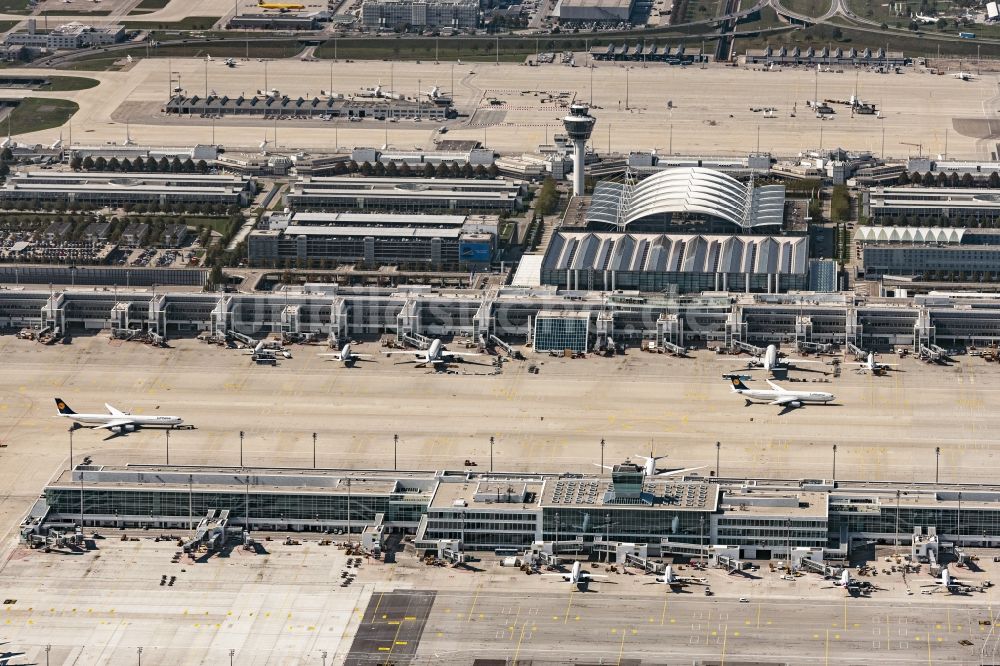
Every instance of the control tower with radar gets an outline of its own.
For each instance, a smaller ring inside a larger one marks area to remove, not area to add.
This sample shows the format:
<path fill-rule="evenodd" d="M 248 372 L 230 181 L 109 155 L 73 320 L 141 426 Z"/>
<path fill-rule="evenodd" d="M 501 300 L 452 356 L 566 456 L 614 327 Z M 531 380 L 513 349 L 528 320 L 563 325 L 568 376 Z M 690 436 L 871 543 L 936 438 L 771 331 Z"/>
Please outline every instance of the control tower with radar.
<path fill-rule="evenodd" d="M 584 192 L 584 156 L 586 142 L 590 139 L 596 122 L 595 118 L 589 115 L 589 108 L 581 104 L 572 104 L 570 108 L 570 113 L 562 119 L 568 137 L 573 143 L 573 196 L 582 196 Z"/>

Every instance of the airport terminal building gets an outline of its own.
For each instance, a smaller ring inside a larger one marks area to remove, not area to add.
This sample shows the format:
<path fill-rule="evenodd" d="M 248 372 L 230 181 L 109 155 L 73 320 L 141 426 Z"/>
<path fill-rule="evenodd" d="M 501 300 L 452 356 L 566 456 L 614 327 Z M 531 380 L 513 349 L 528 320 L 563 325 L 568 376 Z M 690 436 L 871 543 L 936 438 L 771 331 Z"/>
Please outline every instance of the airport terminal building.
<path fill-rule="evenodd" d="M 694 557 L 722 553 L 733 559 L 785 558 L 803 548 L 830 560 L 846 558 L 854 544 L 875 541 L 906 544 L 925 534 L 936 534 L 944 547 L 995 546 L 1000 542 L 1000 487 L 815 480 L 721 479 L 691 475 L 684 477 L 646 477 L 644 467 L 627 462 L 613 466 L 609 475 L 573 475 L 454 471 L 431 472 L 378 470 L 289 469 L 80 464 L 50 482 L 20 528 L 22 541 L 43 539 L 49 530 L 135 528 L 195 531 L 206 516 L 224 514 L 233 533 L 276 531 L 367 534 L 397 532 L 412 534 L 419 549 L 435 549 L 445 542 L 470 551 L 510 549 L 524 552 L 542 542 L 557 552 L 602 553 L 623 551 L 655 557 L 673 555 Z"/>
<path fill-rule="evenodd" d="M 572 290 L 636 290 L 644 292 L 675 291 L 682 294 L 706 291 L 726 291 L 754 293 L 773 293 L 808 289 L 808 239 L 804 237 L 625 233 L 606 233 L 557 231 L 551 239 L 541 266 L 541 283 Z"/>
<path fill-rule="evenodd" d="M 1000 342 L 1000 297 L 994 294 L 933 294 L 904 298 L 870 298 L 860 302 L 850 294 L 813 292 L 758 294 L 720 292 L 688 295 L 626 291 L 560 290 L 552 286 L 510 287 L 487 291 L 416 286 L 344 286 L 333 284 L 312 284 L 280 294 L 169 292 L 163 285 L 178 284 L 197 286 L 205 283 L 207 270 L 182 270 L 0 265 L 0 281 L 5 283 L 88 284 L 104 288 L 54 290 L 18 287 L 0 288 L 0 326 L 25 329 L 56 336 L 103 329 L 130 335 L 137 331 L 165 337 L 203 332 L 219 339 L 237 333 L 258 337 L 276 333 L 312 336 L 338 346 L 356 336 L 394 334 L 400 342 L 414 336 L 434 337 L 467 336 L 485 345 L 490 335 L 532 343 L 538 317 L 547 312 L 583 312 L 587 315 L 586 346 L 599 348 L 601 340 L 609 337 L 632 346 L 769 344 L 796 345 L 855 345 L 864 349 L 885 350 L 898 346 L 934 356 L 961 345 L 986 346 Z M 128 287 L 160 285 L 154 293 Z M 272 278 L 280 282 L 280 267 Z"/>

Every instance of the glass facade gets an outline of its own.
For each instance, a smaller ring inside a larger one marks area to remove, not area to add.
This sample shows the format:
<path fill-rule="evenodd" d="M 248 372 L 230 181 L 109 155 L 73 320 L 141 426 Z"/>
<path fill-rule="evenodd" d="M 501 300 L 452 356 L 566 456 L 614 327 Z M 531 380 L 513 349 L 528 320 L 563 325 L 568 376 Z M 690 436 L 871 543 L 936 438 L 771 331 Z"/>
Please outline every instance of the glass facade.
<path fill-rule="evenodd" d="M 299 521 L 341 523 L 349 520 L 373 524 L 376 514 L 383 513 L 388 523 L 417 523 L 424 512 L 427 504 L 398 496 L 386 495 L 352 494 L 348 513 L 348 496 L 344 494 L 315 493 L 303 494 L 265 493 L 251 489 L 248 495 L 240 490 L 220 492 L 157 490 L 117 490 L 85 488 L 83 492 L 83 509 L 84 521 L 115 516 L 135 522 L 154 521 L 163 518 L 199 521 L 209 510 L 229 510 L 232 522 L 243 524 L 248 512 L 251 526 L 258 523 Z M 77 520 L 81 512 L 81 491 L 77 488 L 46 488 L 45 497 L 51 511 L 68 519 Z"/>
<path fill-rule="evenodd" d="M 598 538 L 631 543 L 658 543 L 663 539 L 697 544 L 703 542 L 709 544 L 711 525 L 711 513 L 700 511 L 638 508 L 606 507 L 598 508 L 545 508 L 543 512 L 543 540 L 570 540 L 581 536 L 584 541 L 593 541 Z"/>
<path fill-rule="evenodd" d="M 534 347 L 535 351 L 561 351 L 567 349 L 577 352 L 586 352 L 589 332 L 589 313 L 585 316 L 574 316 L 548 315 L 541 313 L 535 319 Z"/>
<path fill-rule="evenodd" d="M 993 509 L 978 507 L 963 507 L 960 516 L 957 506 L 951 505 L 944 507 L 917 507 L 901 505 L 898 511 L 898 535 L 908 541 L 916 527 L 935 527 L 939 535 L 951 539 L 961 536 L 963 542 L 987 542 L 1000 539 L 1000 507 Z M 831 505 L 829 535 L 831 547 L 839 546 L 842 532 L 852 535 L 867 535 L 873 538 L 895 538 L 897 531 L 897 509 L 890 499 L 887 503 L 846 507 Z"/>
<path fill-rule="evenodd" d="M 428 521 L 424 539 L 459 539 L 470 549 L 491 549 L 504 546 L 529 547 L 536 539 L 539 516 L 537 512 L 532 511 L 520 512 L 497 512 L 430 510 L 428 514 Z"/>

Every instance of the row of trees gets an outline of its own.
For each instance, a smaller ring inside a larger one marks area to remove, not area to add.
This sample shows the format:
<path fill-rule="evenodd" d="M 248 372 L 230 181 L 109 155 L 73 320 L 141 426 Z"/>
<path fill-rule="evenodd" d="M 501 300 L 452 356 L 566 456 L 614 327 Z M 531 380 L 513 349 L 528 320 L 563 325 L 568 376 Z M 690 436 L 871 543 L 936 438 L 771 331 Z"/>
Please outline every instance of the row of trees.
<path fill-rule="evenodd" d="M 922 174 L 918 172 L 909 173 L 904 172 L 897 178 L 897 185 L 921 185 L 925 187 L 957 187 L 970 188 L 977 187 L 1000 188 L 1000 173 L 995 171 L 988 174 L 981 174 L 977 177 L 968 172 L 960 176 L 954 172 L 947 174 L 943 172 L 934 173 L 930 172 Z"/>
<path fill-rule="evenodd" d="M 182 161 L 176 156 L 171 160 L 163 156 L 158 160 L 152 157 L 132 159 L 126 158 L 120 161 L 117 157 L 113 157 L 109 160 L 101 156 L 94 158 L 90 156 L 82 158 L 78 155 L 71 158 L 70 167 L 75 171 L 119 172 L 140 173 L 144 172 L 153 173 L 207 173 L 209 168 L 204 159 L 194 162 L 190 157 Z"/>
<path fill-rule="evenodd" d="M 387 165 L 378 161 L 374 165 L 366 161 L 360 164 L 352 160 L 348 162 L 338 162 L 332 168 L 335 175 L 361 174 L 367 176 L 444 178 L 448 177 L 474 179 L 496 178 L 500 173 L 495 164 L 488 167 L 480 165 L 474 167 L 468 163 L 460 165 L 456 162 L 447 163 L 443 161 L 436 166 L 426 162 L 422 167 L 414 168 L 405 162 L 399 165 L 392 161 Z"/>
<path fill-rule="evenodd" d="M 559 194 L 557 190 L 555 180 L 551 177 L 546 177 L 536 194 L 535 209 L 536 213 L 541 216 L 551 215 L 557 210 L 559 202 Z"/>
<path fill-rule="evenodd" d="M 239 212 L 239 206 L 228 206 L 222 203 L 199 203 L 195 202 L 175 203 L 168 203 L 151 202 L 147 203 L 125 204 L 121 207 L 126 213 L 143 214 L 184 214 L 196 216 L 210 216 L 214 217 L 231 216 Z M 61 213 L 70 211 L 87 213 L 99 210 L 102 207 L 86 202 L 75 202 L 71 204 L 64 200 L 44 200 L 33 199 L 5 202 L 2 207 L 7 210 L 48 212 Z"/>

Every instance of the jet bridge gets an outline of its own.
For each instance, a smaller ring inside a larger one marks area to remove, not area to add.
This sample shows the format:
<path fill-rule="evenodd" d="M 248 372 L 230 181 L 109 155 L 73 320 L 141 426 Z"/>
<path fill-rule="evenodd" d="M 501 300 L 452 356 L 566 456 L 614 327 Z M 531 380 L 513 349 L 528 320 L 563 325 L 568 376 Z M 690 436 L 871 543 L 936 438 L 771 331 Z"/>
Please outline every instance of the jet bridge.
<path fill-rule="evenodd" d="M 349 313 L 346 299 L 341 296 L 335 296 L 331 304 L 330 321 L 330 328 L 328 334 L 328 342 L 332 349 L 341 347 L 341 341 L 346 341 L 350 339 L 349 330 Z"/>
<path fill-rule="evenodd" d="M 234 327 L 233 305 L 235 300 L 229 295 L 220 298 L 210 315 L 210 331 L 213 336 L 220 336 L 227 335 Z"/>
<path fill-rule="evenodd" d="M 205 517 L 201 519 L 196 529 L 195 535 L 182 546 L 185 553 L 194 553 L 203 545 L 210 553 L 219 550 L 224 546 L 226 540 L 225 531 L 228 524 L 229 510 L 209 510 Z"/>
<path fill-rule="evenodd" d="M 66 329 L 66 298 L 63 292 L 50 294 L 41 312 L 39 341 L 53 341 L 61 337 Z"/>
<path fill-rule="evenodd" d="M 683 345 L 683 318 L 676 314 L 661 313 L 656 322 L 656 344 L 657 348 L 664 348 L 676 355 L 683 355 L 685 352 Z"/>
<path fill-rule="evenodd" d="M 832 344 L 822 343 L 808 342 L 801 340 L 796 342 L 797 351 L 801 352 L 820 353 L 829 353 L 832 349 Z"/>
<path fill-rule="evenodd" d="M 851 342 L 847 342 L 846 347 L 847 351 L 855 356 L 858 361 L 865 361 L 868 355 L 865 351 Z"/>
<path fill-rule="evenodd" d="M 433 340 L 418 333 L 407 333 L 400 336 L 400 339 L 411 346 L 421 350 L 428 350 Z"/>

